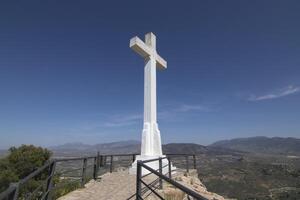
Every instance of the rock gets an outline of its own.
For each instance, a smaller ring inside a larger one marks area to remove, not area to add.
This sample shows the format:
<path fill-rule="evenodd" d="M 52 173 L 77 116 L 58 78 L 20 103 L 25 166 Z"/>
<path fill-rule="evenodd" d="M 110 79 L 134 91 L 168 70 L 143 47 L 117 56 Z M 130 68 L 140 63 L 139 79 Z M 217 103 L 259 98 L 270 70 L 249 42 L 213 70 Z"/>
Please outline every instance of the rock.
<path fill-rule="evenodd" d="M 197 171 L 196 170 L 192 170 L 188 173 L 178 170 L 178 171 L 174 176 L 174 180 L 175 180 L 179 183 L 197 192 L 204 197 L 210 200 L 224 200 L 226 199 L 222 196 L 212 192 L 207 191 L 207 189 L 203 183 L 199 180 Z M 187 195 L 183 193 L 183 192 L 179 190 L 174 188 L 172 185 L 168 184 L 164 184 L 164 189 L 159 192 L 167 199 L 178 200 L 183 200 L 188 199 Z"/>

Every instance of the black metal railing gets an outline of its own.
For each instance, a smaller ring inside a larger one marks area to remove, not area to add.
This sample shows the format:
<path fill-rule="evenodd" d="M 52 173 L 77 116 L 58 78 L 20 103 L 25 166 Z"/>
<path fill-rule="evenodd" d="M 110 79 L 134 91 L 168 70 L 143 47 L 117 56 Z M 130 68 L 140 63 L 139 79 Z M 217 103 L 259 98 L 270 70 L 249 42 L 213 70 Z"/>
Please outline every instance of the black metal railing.
<path fill-rule="evenodd" d="M 186 195 L 189 200 L 191 198 L 199 200 L 206 200 L 208 199 L 202 196 L 198 193 L 183 185 L 172 179 L 172 175 L 171 160 L 172 156 L 185 156 L 186 171 L 189 172 L 189 157 L 192 156 L 193 158 L 193 166 L 196 170 L 196 155 L 180 154 L 182 155 L 174 154 L 170 154 L 166 157 L 162 157 L 154 159 L 147 160 L 141 161 L 137 161 L 136 187 L 136 195 L 135 193 L 136 200 L 143 200 L 151 194 L 153 194 L 160 199 L 164 200 L 163 194 L 160 194 L 156 189 L 163 189 L 163 181 L 167 182 L 176 188 L 182 191 Z M 142 179 L 146 176 L 152 174 L 158 178 L 154 181 L 158 181 L 158 186 L 155 186 L 152 181 L 149 185 L 147 182 Z M 146 164 L 152 162 L 158 162 L 159 168 L 155 170 Z M 164 159 L 168 159 L 168 164 L 164 166 L 162 164 Z M 151 192 L 145 197 L 142 197 L 145 193 L 145 189 Z M 168 168 L 167 173 L 163 175 L 163 169 L 167 166 Z M 142 176 L 143 169 L 150 172 Z M 144 187 L 141 186 L 144 185 Z"/>
<path fill-rule="evenodd" d="M 98 178 L 98 176 L 108 172 L 112 173 L 114 169 L 121 167 L 129 167 L 135 159 L 137 154 L 124 154 L 102 155 L 98 152 L 97 156 L 93 156 L 70 158 L 55 158 L 48 161 L 41 167 L 16 183 L 11 183 L 8 189 L 1 193 L 0 194 L 0 200 L 15 200 L 19 199 L 32 200 L 34 199 L 49 200 L 59 197 L 57 193 L 62 188 L 65 192 L 66 185 L 72 186 L 68 192 L 84 186 L 89 180 Z M 168 165 L 162 166 L 154 174 L 159 174 L 163 176 L 169 175 L 170 179 L 172 175 L 170 165 L 171 160 L 175 165 L 185 169 L 188 173 L 192 162 L 193 164 L 193 168 L 196 168 L 196 156 L 189 154 L 166 154 L 169 162 Z M 152 188 L 145 187 L 139 191 L 144 195 L 147 191 L 151 191 L 158 186 L 156 185 L 162 186 L 163 177 L 157 176 L 160 177 L 147 185 Z M 35 180 L 38 185 L 34 188 L 28 189 L 27 187 L 30 183 L 31 180 Z M 166 167 L 169 167 L 168 174 L 163 175 L 161 170 Z M 139 162 L 138 167 L 144 167 L 143 163 Z M 148 172 L 153 173 L 153 168 Z M 134 193 L 132 197 L 137 196 Z"/>
<path fill-rule="evenodd" d="M 129 166 L 134 161 L 137 154 L 124 154 L 104 155 L 100 155 L 99 152 L 96 156 L 92 156 L 71 158 L 55 158 L 48 161 L 41 167 L 16 183 L 11 183 L 8 189 L 0 193 L 0 200 L 11 200 L 24 199 L 29 200 L 33 199 L 50 200 L 55 196 L 55 191 L 65 187 L 67 185 L 73 184 L 72 188 L 76 189 L 80 187 L 84 187 L 85 183 L 92 179 L 97 179 L 99 173 L 113 172 L 115 167 L 124 166 Z M 29 190 L 26 186 L 32 180 L 38 181 L 38 185 L 33 189 Z M 119 159 L 124 158 L 126 159 Z"/>

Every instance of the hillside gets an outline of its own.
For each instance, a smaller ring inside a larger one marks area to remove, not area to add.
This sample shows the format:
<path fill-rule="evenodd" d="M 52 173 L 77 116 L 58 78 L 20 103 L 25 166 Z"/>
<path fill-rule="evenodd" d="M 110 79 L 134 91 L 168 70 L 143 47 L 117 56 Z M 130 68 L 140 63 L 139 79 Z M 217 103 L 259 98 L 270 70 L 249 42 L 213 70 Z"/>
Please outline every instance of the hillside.
<path fill-rule="evenodd" d="M 213 147 L 218 147 L 236 150 L 244 151 L 254 153 L 272 154 L 289 155 L 300 155 L 300 139 L 294 138 L 285 138 L 275 137 L 271 138 L 265 137 L 253 137 L 249 138 L 240 138 L 229 140 L 224 140 L 216 142 L 208 146 Z"/>
<path fill-rule="evenodd" d="M 129 140 L 131 141 L 124 141 L 108 143 L 104 143 L 100 144 L 90 145 L 79 143 L 67 143 L 63 145 L 55 146 L 48 148 L 55 154 L 53 155 L 57 157 L 70 156 L 74 156 L 95 155 L 98 151 L 102 154 L 121 154 L 140 153 L 140 141 Z M 244 152 L 235 150 L 223 148 L 221 147 L 205 146 L 197 144 L 189 143 L 172 143 L 168 144 L 164 144 L 162 147 L 164 153 L 166 154 L 170 153 L 171 154 L 195 154 L 218 155 L 224 155 L 228 154 L 233 155 L 239 155 Z"/>
<path fill-rule="evenodd" d="M 139 151 L 140 147 L 140 143 L 139 141 L 131 140 L 127 140 L 129 141 L 125 141 L 106 143 L 101 143 L 93 145 L 89 145 L 81 143 L 68 143 L 61 145 L 49 147 L 49 148 L 54 154 L 54 156 L 79 156 L 90 155 L 94 155 L 98 152 L 102 154 L 115 154 L 128 153 L 128 154 L 132 153 L 136 153 Z"/>

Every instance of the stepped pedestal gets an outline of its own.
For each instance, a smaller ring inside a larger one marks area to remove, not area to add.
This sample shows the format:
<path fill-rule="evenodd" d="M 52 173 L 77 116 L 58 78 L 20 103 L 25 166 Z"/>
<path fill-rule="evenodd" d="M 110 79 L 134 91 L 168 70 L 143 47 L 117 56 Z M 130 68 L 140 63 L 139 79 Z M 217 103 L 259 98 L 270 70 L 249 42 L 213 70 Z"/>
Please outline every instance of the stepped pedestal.
<path fill-rule="evenodd" d="M 165 157 L 164 155 L 160 156 L 144 156 L 138 155 L 137 154 L 136 159 L 130 168 L 129 171 L 130 174 L 136 174 L 137 170 L 137 161 L 140 160 L 144 161 L 147 160 L 154 159 L 158 159 L 160 157 Z M 169 170 L 168 165 L 168 160 L 166 159 L 162 159 L 162 168 L 163 166 L 162 172 L 164 175 L 168 174 Z M 156 161 L 145 163 L 145 164 L 153 169 L 158 171 L 159 167 L 159 162 L 158 160 Z M 145 174 L 151 173 L 146 169 L 142 168 L 142 175 L 147 175 Z M 171 171 L 175 170 L 176 168 L 171 163 Z"/>

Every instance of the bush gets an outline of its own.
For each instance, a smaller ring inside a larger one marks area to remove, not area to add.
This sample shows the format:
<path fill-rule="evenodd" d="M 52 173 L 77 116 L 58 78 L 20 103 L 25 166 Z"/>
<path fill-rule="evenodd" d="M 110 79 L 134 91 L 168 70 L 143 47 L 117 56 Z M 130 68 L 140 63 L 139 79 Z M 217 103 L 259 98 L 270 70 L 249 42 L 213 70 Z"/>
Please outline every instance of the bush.
<path fill-rule="evenodd" d="M 24 178 L 38 168 L 44 165 L 46 161 L 50 159 L 51 152 L 46 149 L 40 147 L 36 147 L 32 145 L 23 145 L 17 148 L 12 146 L 9 150 L 9 153 L 7 157 L 0 159 L 0 192 L 5 190 L 9 185 L 10 183 L 15 182 L 19 180 Z M 32 185 L 27 190 L 33 190 L 38 184 L 37 182 L 45 176 L 45 172 L 31 180 L 29 185 Z"/>
<path fill-rule="evenodd" d="M 46 149 L 44 149 L 40 147 L 36 147 L 32 145 L 22 145 L 21 147 L 17 148 L 13 147 L 9 149 L 10 153 L 7 157 L 9 163 L 16 171 L 17 176 L 21 179 L 25 177 L 34 171 L 38 168 L 44 165 L 46 161 L 50 159 L 51 153 L 51 152 Z"/>
<path fill-rule="evenodd" d="M 17 148 L 12 146 L 9 150 L 9 154 L 4 158 L 0 159 L 0 192 L 2 192 L 8 188 L 10 183 L 17 182 L 44 165 L 50 158 L 52 153 L 46 149 L 40 147 L 36 147 L 32 145 L 23 145 Z M 45 170 L 28 181 L 20 187 L 19 195 L 20 199 L 27 199 L 25 198 L 28 194 L 31 199 L 40 199 L 44 192 L 46 188 L 46 180 L 50 171 L 47 167 Z M 53 183 L 56 187 L 51 193 L 55 199 L 81 187 L 80 180 L 60 179 L 61 174 L 58 173 L 54 175 Z"/>

